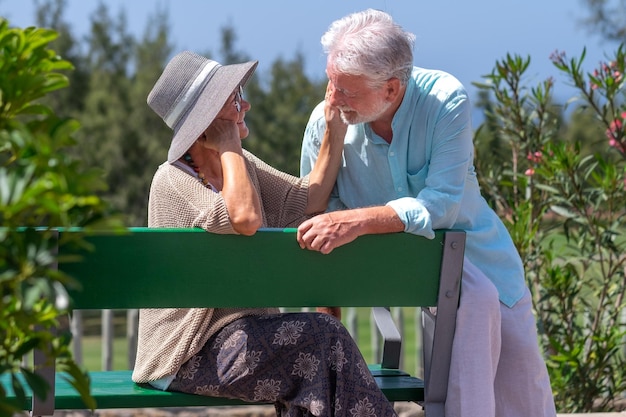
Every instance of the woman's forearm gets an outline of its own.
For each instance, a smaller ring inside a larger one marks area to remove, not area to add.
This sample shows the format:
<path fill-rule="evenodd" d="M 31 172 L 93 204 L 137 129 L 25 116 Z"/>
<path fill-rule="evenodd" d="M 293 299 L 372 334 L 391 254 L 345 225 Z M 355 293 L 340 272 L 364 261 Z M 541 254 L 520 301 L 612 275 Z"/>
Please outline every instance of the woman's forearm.
<path fill-rule="evenodd" d="M 317 160 L 309 176 L 309 183 L 308 202 L 306 210 L 306 214 L 311 214 L 325 211 L 329 200 L 330 194 L 334 186 L 338 173 L 342 158 L 343 142 L 344 134 L 336 135 L 331 132 L 330 133 L 328 127 L 325 132 L 324 137 Z"/>
<path fill-rule="evenodd" d="M 220 157 L 222 165 L 224 184 L 223 182 L 222 195 L 228 210 L 230 220 L 234 230 L 238 233 L 245 235 L 252 235 L 262 226 L 262 216 L 261 212 L 260 199 L 247 171 L 245 159 L 241 152 L 230 151 L 226 151 L 221 153 Z"/>
<path fill-rule="evenodd" d="M 322 212 L 326 210 L 331 192 L 334 186 L 342 160 L 342 154 L 345 135 L 347 130 L 347 126 L 341 118 L 339 110 L 331 106 L 328 99 L 329 91 L 331 87 L 330 82 L 327 91 L 327 98 L 324 111 L 325 111 L 326 128 L 324 134 L 318 157 L 312 170 L 309 175 L 309 184 L 308 203 L 305 213 L 310 214 Z"/>

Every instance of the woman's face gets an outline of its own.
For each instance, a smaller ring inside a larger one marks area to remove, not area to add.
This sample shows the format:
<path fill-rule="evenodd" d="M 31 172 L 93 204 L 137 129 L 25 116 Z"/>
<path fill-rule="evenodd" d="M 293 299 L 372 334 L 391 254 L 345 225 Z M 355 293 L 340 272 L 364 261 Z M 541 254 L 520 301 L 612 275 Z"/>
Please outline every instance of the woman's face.
<path fill-rule="evenodd" d="M 250 133 L 245 121 L 245 113 L 250 110 L 251 106 L 249 102 L 244 99 L 243 94 L 243 89 L 240 85 L 231 95 L 216 117 L 221 119 L 232 120 L 237 124 L 240 139 L 246 138 Z"/>

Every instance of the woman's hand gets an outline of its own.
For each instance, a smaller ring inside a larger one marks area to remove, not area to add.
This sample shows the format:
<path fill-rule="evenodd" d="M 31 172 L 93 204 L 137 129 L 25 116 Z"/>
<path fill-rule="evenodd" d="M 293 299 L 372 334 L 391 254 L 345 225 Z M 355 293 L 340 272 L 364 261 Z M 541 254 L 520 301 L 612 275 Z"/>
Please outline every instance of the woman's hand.
<path fill-rule="evenodd" d="M 330 132 L 330 138 L 333 140 L 340 140 L 343 142 L 348 125 L 342 120 L 340 111 L 330 103 L 334 89 L 332 83 L 328 82 L 325 97 L 325 104 L 324 111 L 325 115 L 326 127 Z"/>
<path fill-rule="evenodd" d="M 310 214 L 322 212 L 326 210 L 330 195 L 338 174 L 342 158 L 343 144 L 348 125 L 341 118 L 340 111 L 332 105 L 332 99 L 333 87 L 330 81 L 327 85 L 324 111 L 325 115 L 326 127 L 317 160 L 312 170 L 309 174 L 309 189 L 308 202 L 305 213 Z"/>
<path fill-rule="evenodd" d="M 317 307 L 315 312 L 329 314 L 333 316 L 339 320 L 341 320 L 342 317 L 341 312 L 341 307 Z"/>
<path fill-rule="evenodd" d="M 217 151 L 219 154 L 226 150 L 241 149 L 241 140 L 239 137 L 239 131 L 235 121 L 221 118 L 216 118 L 204 132 L 200 142 L 203 147 Z"/>

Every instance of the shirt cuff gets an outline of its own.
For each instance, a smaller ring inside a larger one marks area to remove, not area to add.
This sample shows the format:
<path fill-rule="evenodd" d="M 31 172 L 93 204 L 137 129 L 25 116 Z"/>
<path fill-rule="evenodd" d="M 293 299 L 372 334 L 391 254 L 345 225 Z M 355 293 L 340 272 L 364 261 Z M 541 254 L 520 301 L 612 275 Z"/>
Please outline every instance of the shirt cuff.
<path fill-rule="evenodd" d="M 432 228 L 431 216 L 427 209 L 417 199 L 410 197 L 404 197 L 388 202 L 386 205 L 392 208 L 396 213 L 405 226 L 404 232 L 422 236 L 432 240 L 435 236 L 434 230 Z"/>

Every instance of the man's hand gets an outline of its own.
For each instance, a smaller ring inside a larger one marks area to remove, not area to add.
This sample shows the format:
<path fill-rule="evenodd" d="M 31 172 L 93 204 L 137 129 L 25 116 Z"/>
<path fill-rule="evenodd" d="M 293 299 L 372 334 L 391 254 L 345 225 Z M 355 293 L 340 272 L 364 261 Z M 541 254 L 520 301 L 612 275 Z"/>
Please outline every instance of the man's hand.
<path fill-rule="evenodd" d="M 300 248 L 318 251 L 324 254 L 328 254 L 334 249 L 353 241 L 359 236 L 366 234 L 379 234 L 400 232 L 404 231 L 404 225 L 393 209 L 388 206 L 376 206 L 372 207 L 343 210 L 321 214 L 305 221 L 298 227 L 297 238 Z"/>
<path fill-rule="evenodd" d="M 355 240 L 358 236 L 357 230 L 355 222 L 351 220 L 343 221 L 344 214 L 350 211 L 337 212 L 321 214 L 305 221 L 298 227 L 297 238 L 301 248 L 318 251 L 324 254 L 328 254 L 334 249 Z"/>

